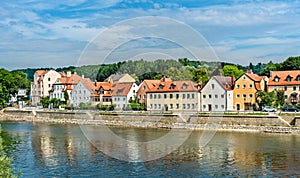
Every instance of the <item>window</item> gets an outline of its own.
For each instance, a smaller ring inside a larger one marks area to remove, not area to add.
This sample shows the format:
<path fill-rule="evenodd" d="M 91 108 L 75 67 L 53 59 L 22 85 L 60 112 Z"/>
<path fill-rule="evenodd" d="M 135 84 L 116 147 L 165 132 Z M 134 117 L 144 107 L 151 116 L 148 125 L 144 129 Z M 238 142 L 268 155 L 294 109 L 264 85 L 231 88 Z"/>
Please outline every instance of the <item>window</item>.
<path fill-rule="evenodd" d="M 170 99 L 174 98 L 173 97 L 173 94 L 170 94 Z"/>
<path fill-rule="evenodd" d="M 144 90 L 146 90 L 146 86 L 144 84 L 143 89 Z"/>
<path fill-rule="evenodd" d="M 154 104 L 154 109 L 158 108 L 157 107 L 157 104 Z"/>
<path fill-rule="evenodd" d="M 223 95 L 222 93 L 221 98 L 224 98 L 224 94 Z"/>
<path fill-rule="evenodd" d="M 186 109 L 186 105 L 184 103 L 183 105 L 183 109 Z"/>
<path fill-rule="evenodd" d="M 186 89 L 187 88 L 187 84 L 184 83 L 182 86 L 182 89 Z"/>
<path fill-rule="evenodd" d="M 48 84 L 49 89 L 51 86 L 51 84 Z"/>
<path fill-rule="evenodd" d="M 48 81 L 51 81 L 51 78 L 49 76 Z"/>
<path fill-rule="evenodd" d="M 287 86 L 284 86 L 284 90 L 286 91 L 287 90 Z"/>
<path fill-rule="evenodd" d="M 179 99 L 179 94 L 176 94 L 176 99 Z"/>
<path fill-rule="evenodd" d="M 251 84 L 249 84 L 249 88 L 252 88 L 254 86 Z"/>
<path fill-rule="evenodd" d="M 213 91 L 214 89 L 214 84 L 211 84 L 211 87 Z"/>
<path fill-rule="evenodd" d="M 251 94 L 249 94 L 249 98 L 253 98 L 253 95 Z"/>
<path fill-rule="evenodd" d="M 158 93 L 158 99 L 162 98 L 161 97 L 160 93 L 159 95 Z"/>
<path fill-rule="evenodd" d="M 156 99 L 156 94 L 153 95 L 154 99 Z"/>
<path fill-rule="evenodd" d="M 179 104 L 176 104 L 176 109 L 179 109 Z"/>
<path fill-rule="evenodd" d="M 161 109 L 161 104 L 158 104 L 158 109 Z"/>
<path fill-rule="evenodd" d="M 168 98 L 167 97 L 167 94 L 164 94 L 164 99 Z"/>
<path fill-rule="evenodd" d="M 187 99 L 191 98 L 190 97 L 190 94 L 187 94 Z"/>
<path fill-rule="evenodd" d="M 218 105 L 215 105 L 215 109 L 218 109 Z"/>
<path fill-rule="evenodd" d="M 240 85 L 238 84 L 237 83 L 236 88 L 240 88 Z"/>
<path fill-rule="evenodd" d="M 286 95 L 284 95 L 285 99 L 287 99 L 289 97 Z"/>
<path fill-rule="evenodd" d="M 223 105 L 221 105 L 221 108 L 224 109 L 226 107 Z"/>
<path fill-rule="evenodd" d="M 170 109 L 173 109 L 173 104 L 170 104 Z"/>
<path fill-rule="evenodd" d="M 163 89 L 163 85 L 159 85 L 159 90 L 162 90 Z"/>
<path fill-rule="evenodd" d="M 185 94 L 182 94 L 182 98 L 185 99 Z"/>
<path fill-rule="evenodd" d="M 236 98 L 240 98 L 240 94 L 238 94 L 237 93 Z"/>
<path fill-rule="evenodd" d="M 194 93 L 193 95 L 192 93 L 192 99 L 196 98 L 195 97 Z"/>
<path fill-rule="evenodd" d="M 151 100 L 153 96 L 151 95 L 153 94 L 150 94 L 150 98 Z"/>
<path fill-rule="evenodd" d="M 245 80 L 246 80 L 246 77 L 244 75 L 242 79 Z"/>
<path fill-rule="evenodd" d="M 296 91 L 296 86 L 293 86 L 293 90 Z"/>
<path fill-rule="evenodd" d="M 243 84 L 243 88 L 246 88 L 246 86 L 247 85 Z"/>
<path fill-rule="evenodd" d="M 206 95 L 203 95 L 203 98 L 206 98 Z M 299 88 L 300 88 L 300 87 L 299 86 Z"/>
<path fill-rule="evenodd" d="M 195 104 L 192 104 L 192 109 L 195 109 Z"/>
<path fill-rule="evenodd" d="M 176 86 L 172 84 L 170 87 L 170 89 L 174 89 L 175 87 Z"/>
<path fill-rule="evenodd" d="M 150 103 L 150 109 L 154 108 L 153 107 L 152 103 L 151 105 Z"/>
<path fill-rule="evenodd" d="M 205 110 L 206 109 L 206 105 L 203 105 L 203 109 Z"/>
<path fill-rule="evenodd" d="M 246 98 L 246 94 L 243 94 L 243 98 Z"/>
<path fill-rule="evenodd" d="M 274 90 L 277 91 L 277 87 L 274 87 Z M 300 88 L 299 87 L 299 89 L 300 89 Z"/>
<path fill-rule="evenodd" d="M 209 96 L 210 100 L 212 97 L 212 95 L 210 93 Z"/>
<path fill-rule="evenodd" d="M 187 109 L 190 109 L 190 104 L 187 104 Z"/>
<path fill-rule="evenodd" d="M 218 95 L 216 93 L 215 98 L 218 98 Z"/>
<path fill-rule="evenodd" d="M 291 82 L 292 77 L 288 76 L 287 79 L 288 82 Z"/>
<path fill-rule="evenodd" d="M 127 100 L 125 99 L 127 98 L 123 98 L 123 101 Z"/>

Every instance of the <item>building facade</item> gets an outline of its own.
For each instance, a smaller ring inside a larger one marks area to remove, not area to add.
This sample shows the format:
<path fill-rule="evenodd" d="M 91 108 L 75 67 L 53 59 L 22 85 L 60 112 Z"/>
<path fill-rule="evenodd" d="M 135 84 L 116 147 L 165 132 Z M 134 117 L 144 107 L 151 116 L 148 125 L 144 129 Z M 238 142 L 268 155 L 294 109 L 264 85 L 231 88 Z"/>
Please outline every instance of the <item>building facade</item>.
<path fill-rule="evenodd" d="M 52 88 L 52 85 L 56 82 L 58 78 L 61 78 L 61 74 L 53 70 L 45 71 L 47 70 L 37 70 L 34 74 L 34 80 L 35 81 L 31 82 L 31 89 L 30 94 L 32 102 L 32 105 L 37 105 L 40 101 L 42 97 L 47 97 L 49 96 L 49 92 Z"/>
<path fill-rule="evenodd" d="M 112 103 L 116 105 L 116 109 L 126 109 L 127 105 L 129 104 L 131 100 L 134 100 L 136 96 L 136 92 L 138 91 L 139 87 L 136 83 L 113 83 L 112 86 Z"/>
<path fill-rule="evenodd" d="M 61 101 L 66 102 L 65 99 L 65 91 L 66 91 L 70 99 L 71 92 L 73 88 L 77 85 L 79 81 L 83 80 L 83 78 L 76 74 L 71 74 L 71 72 L 67 72 L 67 74 L 62 76 L 62 77 L 57 79 L 55 83 L 53 84 L 52 88 L 49 92 L 50 100 L 54 98 L 60 99 Z"/>
<path fill-rule="evenodd" d="M 79 107 L 80 103 L 93 103 L 98 101 L 94 101 L 95 95 L 97 95 L 97 93 L 95 91 L 96 86 L 95 85 L 90 79 L 86 78 L 83 80 L 79 81 L 77 85 L 75 86 L 71 92 L 70 97 L 70 105 L 74 107 Z"/>
<path fill-rule="evenodd" d="M 201 100 L 200 98 L 201 104 L 201 111 L 206 112 L 219 112 L 232 111 L 233 109 L 233 93 L 234 77 L 214 76 L 208 81 L 208 82 L 201 90 Z"/>
<path fill-rule="evenodd" d="M 252 110 L 254 105 L 257 105 L 256 100 L 256 92 L 259 91 L 267 91 L 267 86 L 268 78 L 265 76 L 259 76 L 255 74 L 253 74 L 251 70 L 249 70 L 236 80 L 235 82 L 233 94 L 234 95 L 233 100 L 234 102 L 233 109 L 237 111 Z"/>
<path fill-rule="evenodd" d="M 195 112 L 200 111 L 200 94 L 198 86 L 191 81 L 166 81 L 162 80 L 161 82 L 147 92 L 146 99 L 147 97 L 147 111 L 156 111 L 163 112 L 167 111 L 176 112 Z"/>
<path fill-rule="evenodd" d="M 294 104 L 298 103 L 300 100 L 300 70 L 291 70 L 289 71 L 270 71 L 270 76 L 268 84 L 268 92 L 270 92 L 280 90 L 284 91 L 285 98 L 285 102 L 289 103 Z"/>
<path fill-rule="evenodd" d="M 137 98 L 139 99 L 139 103 L 144 104 L 146 107 L 147 103 L 146 92 L 147 92 L 154 87 L 160 83 L 160 80 L 144 80 L 140 85 L 139 90 L 137 92 Z"/>

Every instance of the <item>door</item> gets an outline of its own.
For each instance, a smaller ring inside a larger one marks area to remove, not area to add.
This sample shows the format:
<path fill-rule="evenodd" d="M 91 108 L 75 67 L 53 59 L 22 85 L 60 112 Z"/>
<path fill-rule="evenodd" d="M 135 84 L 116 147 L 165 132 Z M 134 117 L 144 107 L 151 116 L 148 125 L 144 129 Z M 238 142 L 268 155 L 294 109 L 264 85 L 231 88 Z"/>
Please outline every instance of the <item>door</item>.
<path fill-rule="evenodd" d="M 212 105 L 210 103 L 208 106 L 208 111 L 212 111 Z"/>
<path fill-rule="evenodd" d="M 240 104 L 237 104 L 237 111 L 241 110 L 240 109 Z"/>

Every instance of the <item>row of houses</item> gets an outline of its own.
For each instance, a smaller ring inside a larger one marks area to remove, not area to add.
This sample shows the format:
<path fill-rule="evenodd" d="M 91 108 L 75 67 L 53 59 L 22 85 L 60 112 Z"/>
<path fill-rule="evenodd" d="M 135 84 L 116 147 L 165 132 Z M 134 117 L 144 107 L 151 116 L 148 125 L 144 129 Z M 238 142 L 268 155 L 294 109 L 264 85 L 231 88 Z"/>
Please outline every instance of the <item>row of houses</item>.
<path fill-rule="evenodd" d="M 138 84 L 129 74 L 118 74 L 112 75 L 102 82 L 92 81 L 88 78 L 69 72 L 65 73 L 52 70 L 47 71 L 43 70 L 37 70 L 34 75 L 34 80 L 31 84 L 31 96 L 33 105 L 37 105 L 40 101 L 42 97 L 57 98 L 63 101 L 67 100 L 65 95 L 68 95 L 69 105 L 78 106 L 82 103 L 90 103 L 93 105 L 99 104 L 106 105 L 115 105 L 117 109 L 125 109 L 131 100 L 138 99 L 139 103 L 143 104 L 148 111 L 197 112 L 201 111 L 206 112 L 242 111 L 251 109 L 256 103 L 256 95 L 257 91 L 265 91 L 270 92 L 276 90 L 283 90 L 285 95 L 285 102 L 295 104 L 300 100 L 300 70 L 288 71 L 272 71 L 269 78 L 266 76 L 259 76 L 255 74 L 250 70 L 246 71 L 242 76 L 237 79 L 233 77 L 218 76 L 214 76 L 203 86 L 192 81 L 173 81 L 169 78 L 165 77 L 159 80 L 144 80 Z"/>

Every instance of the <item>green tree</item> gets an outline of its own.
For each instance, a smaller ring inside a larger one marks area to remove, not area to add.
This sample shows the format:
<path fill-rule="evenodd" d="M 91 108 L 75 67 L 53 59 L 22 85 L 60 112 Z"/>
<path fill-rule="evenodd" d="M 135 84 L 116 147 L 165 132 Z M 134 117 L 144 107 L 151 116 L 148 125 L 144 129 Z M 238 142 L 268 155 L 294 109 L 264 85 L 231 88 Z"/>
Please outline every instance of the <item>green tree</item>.
<path fill-rule="evenodd" d="M 284 91 L 282 90 L 277 90 L 276 93 L 276 106 L 280 108 L 284 106 L 285 100 Z"/>
<path fill-rule="evenodd" d="M 276 106 L 276 104 L 277 98 L 276 93 L 275 91 L 269 92 L 261 91 L 257 91 L 256 96 L 257 101 L 260 107 L 261 106 Z"/>
<path fill-rule="evenodd" d="M 193 72 L 193 79 L 195 82 L 204 84 L 208 82 L 209 78 L 208 72 L 206 68 L 202 67 L 198 68 Z"/>
<path fill-rule="evenodd" d="M 50 104 L 51 102 L 53 104 L 53 108 L 59 108 L 60 104 L 61 104 L 61 100 L 57 98 L 54 98 L 50 100 Z"/>
<path fill-rule="evenodd" d="M 40 103 L 43 107 L 44 108 L 48 108 L 50 104 L 50 101 L 48 97 L 43 97 L 42 99 L 41 97 Z"/>
<path fill-rule="evenodd" d="M 18 174 L 18 176 L 15 176 L 15 171 L 12 167 L 11 169 L 11 160 L 12 162 L 11 158 L 7 157 L 4 152 L 3 149 L 3 141 L 1 135 L 0 138 L 0 177 L 11 178 L 20 177 L 21 175 L 20 171 Z M 0 134 L 1 132 L 1 126 L 0 128 Z"/>
<path fill-rule="evenodd" d="M 244 71 L 239 69 L 237 69 L 239 68 L 233 65 L 225 65 L 223 68 L 224 77 L 225 76 L 233 76 L 233 74 L 236 79 L 243 75 Z"/>
<path fill-rule="evenodd" d="M 64 96 L 65 104 L 68 104 L 69 99 L 69 95 L 66 89 L 64 92 Z"/>

